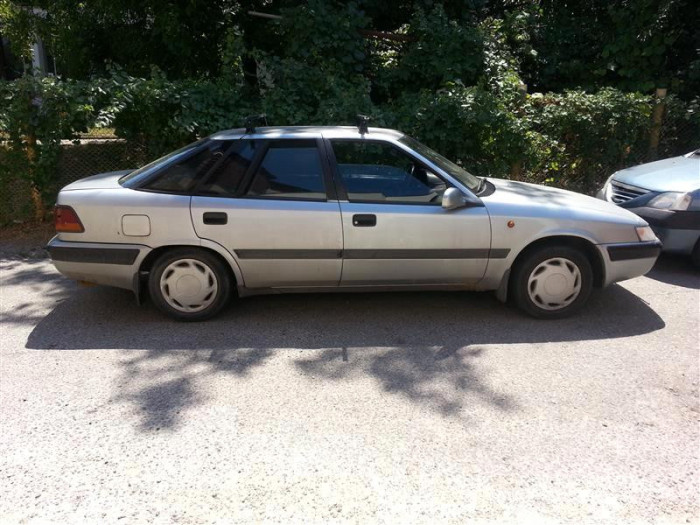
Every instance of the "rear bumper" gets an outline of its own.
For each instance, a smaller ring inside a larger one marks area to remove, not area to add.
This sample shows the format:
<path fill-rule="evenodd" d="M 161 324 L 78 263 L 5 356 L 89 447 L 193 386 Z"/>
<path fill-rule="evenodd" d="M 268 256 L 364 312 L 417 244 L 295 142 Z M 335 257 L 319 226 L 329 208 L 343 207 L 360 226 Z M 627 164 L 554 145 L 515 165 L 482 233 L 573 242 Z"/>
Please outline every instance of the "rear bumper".
<path fill-rule="evenodd" d="M 662 246 L 661 241 L 650 241 L 652 242 L 622 243 L 599 245 L 600 252 L 605 262 L 605 276 L 603 285 L 606 286 L 613 283 L 643 275 L 651 270 L 661 252 Z"/>
<path fill-rule="evenodd" d="M 67 242 L 60 240 L 55 236 L 46 247 L 57 270 L 68 278 L 127 289 L 138 292 L 138 270 L 145 257 L 152 249 L 144 245 Z"/>

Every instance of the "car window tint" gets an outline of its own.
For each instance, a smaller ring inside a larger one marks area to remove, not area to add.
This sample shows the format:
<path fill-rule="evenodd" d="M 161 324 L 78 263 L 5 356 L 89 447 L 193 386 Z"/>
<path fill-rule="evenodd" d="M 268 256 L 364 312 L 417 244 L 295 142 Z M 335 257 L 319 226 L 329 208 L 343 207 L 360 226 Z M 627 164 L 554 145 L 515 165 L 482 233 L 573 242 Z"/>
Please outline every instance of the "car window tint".
<path fill-rule="evenodd" d="M 247 193 L 248 196 L 271 198 L 296 198 L 316 200 L 326 200 L 326 195 L 322 175 L 321 160 L 315 140 L 290 140 L 271 141 Z"/>
<path fill-rule="evenodd" d="M 366 141 L 352 141 L 339 140 L 331 142 L 336 159 L 338 172 L 348 194 L 348 199 L 352 202 L 383 202 L 416 204 L 439 203 L 446 186 L 444 182 L 403 151 L 389 143 Z"/>
<path fill-rule="evenodd" d="M 119 179 L 119 183 L 128 188 L 136 188 L 140 187 L 141 183 L 148 180 L 152 175 L 168 164 L 188 157 L 192 151 L 197 149 L 208 142 L 212 139 L 206 138 L 183 147 L 149 163 L 142 167 L 129 173 Z"/>
<path fill-rule="evenodd" d="M 143 186 L 147 189 L 169 192 L 186 192 L 191 189 L 198 178 L 208 172 L 223 155 L 232 142 L 212 140 L 202 149 L 191 155 L 169 165 L 156 175 L 156 179 Z"/>
<path fill-rule="evenodd" d="M 201 194 L 224 196 L 231 196 L 235 195 L 239 188 L 256 152 L 258 146 L 258 142 L 246 139 L 238 140 L 233 143 L 232 150 L 213 170 L 205 184 L 197 192 Z"/>

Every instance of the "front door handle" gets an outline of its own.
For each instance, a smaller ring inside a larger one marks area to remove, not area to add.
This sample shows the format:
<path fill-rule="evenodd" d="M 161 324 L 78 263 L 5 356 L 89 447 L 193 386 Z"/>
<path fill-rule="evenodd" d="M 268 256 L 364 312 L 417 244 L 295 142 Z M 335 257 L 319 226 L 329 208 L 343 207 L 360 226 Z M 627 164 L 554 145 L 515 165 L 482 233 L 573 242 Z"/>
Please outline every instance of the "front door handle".
<path fill-rule="evenodd" d="M 203 215 L 203 223 L 209 225 L 223 225 L 227 224 L 227 214 L 224 212 L 205 212 Z"/>
<path fill-rule="evenodd" d="M 377 222 L 376 215 L 372 214 L 354 214 L 352 220 L 353 226 L 360 227 L 371 227 L 376 226 Z"/>

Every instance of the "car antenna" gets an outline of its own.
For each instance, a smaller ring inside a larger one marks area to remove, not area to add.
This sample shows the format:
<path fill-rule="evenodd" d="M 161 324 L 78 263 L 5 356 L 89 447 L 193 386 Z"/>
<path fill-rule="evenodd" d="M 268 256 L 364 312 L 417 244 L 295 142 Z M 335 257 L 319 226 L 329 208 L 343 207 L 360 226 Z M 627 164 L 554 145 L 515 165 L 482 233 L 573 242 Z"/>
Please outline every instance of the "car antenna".
<path fill-rule="evenodd" d="M 359 113 L 356 117 L 356 121 L 358 129 L 361 135 L 368 133 L 368 123 L 370 119 L 370 117 L 365 115 L 359 115 Z"/>
<path fill-rule="evenodd" d="M 245 129 L 246 133 L 253 133 L 256 131 L 255 126 L 256 123 L 262 123 L 266 126 L 268 125 L 267 120 L 266 114 L 257 114 L 259 115 L 254 115 L 246 117 L 245 122 Z"/>

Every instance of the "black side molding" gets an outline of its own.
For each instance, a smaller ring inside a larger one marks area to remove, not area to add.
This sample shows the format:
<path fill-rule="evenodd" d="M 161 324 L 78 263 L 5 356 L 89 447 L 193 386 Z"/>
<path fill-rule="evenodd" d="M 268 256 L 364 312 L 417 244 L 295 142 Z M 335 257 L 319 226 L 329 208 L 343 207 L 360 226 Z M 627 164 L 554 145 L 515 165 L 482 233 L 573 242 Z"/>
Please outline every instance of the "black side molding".
<path fill-rule="evenodd" d="M 340 258 L 357 260 L 376 259 L 483 259 L 489 258 L 494 259 L 505 259 L 511 250 L 508 249 L 380 249 L 328 250 L 324 249 L 246 249 L 242 250 L 234 250 L 239 259 L 340 259 Z"/>
<path fill-rule="evenodd" d="M 662 246 L 661 242 L 656 241 L 652 242 L 607 246 L 608 255 L 613 262 L 618 261 L 649 258 L 655 258 L 659 256 Z"/>
<path fill-rule="evenodd" d="M 132 265 L 139 254 L 139 250 L 127 248 L 122 249 L 116 248 L 98 248 L 58 247 L 49 245 L 46 248 L 54 261 L 105 264 L 124 265 Z"/>

